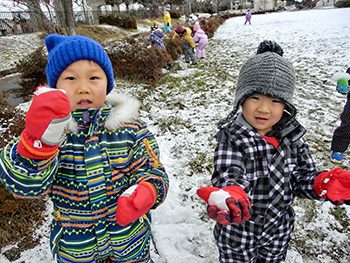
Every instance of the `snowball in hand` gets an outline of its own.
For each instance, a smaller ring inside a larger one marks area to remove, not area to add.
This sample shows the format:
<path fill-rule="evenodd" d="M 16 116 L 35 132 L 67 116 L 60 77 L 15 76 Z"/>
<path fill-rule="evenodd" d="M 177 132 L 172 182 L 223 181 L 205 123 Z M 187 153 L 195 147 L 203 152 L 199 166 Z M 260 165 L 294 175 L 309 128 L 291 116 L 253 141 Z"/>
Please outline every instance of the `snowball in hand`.
<path fill-rule="evenodd" d="M 217 191 L 213 191 L 210 195 L 208 202 L 209 205 L 216 205 L 219 209 L 220 210 L 229 211 L 229 209 L 226 204 L 226 199 L 231 196 L 230 195 L 229 193 L 221 189 Z"/>

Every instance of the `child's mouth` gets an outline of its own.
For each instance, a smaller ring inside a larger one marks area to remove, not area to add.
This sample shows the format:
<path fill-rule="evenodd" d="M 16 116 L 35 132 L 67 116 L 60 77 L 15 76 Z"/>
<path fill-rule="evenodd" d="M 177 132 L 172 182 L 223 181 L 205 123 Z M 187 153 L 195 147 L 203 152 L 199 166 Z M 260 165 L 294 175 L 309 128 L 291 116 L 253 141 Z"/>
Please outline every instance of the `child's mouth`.
<path fill-rule="evenodd" d="M 78 102 L 78 105 L 81 107 L 86 107 L 86 106 L 91 104 L 92 102 L 89 100 L 82 100 Z"/>
<path fill-rule="evenodd" d="M 268 119 L 267 118 L 259 117 L 255 117 L 256 121 L 259 122 L 266 122 Z"/>

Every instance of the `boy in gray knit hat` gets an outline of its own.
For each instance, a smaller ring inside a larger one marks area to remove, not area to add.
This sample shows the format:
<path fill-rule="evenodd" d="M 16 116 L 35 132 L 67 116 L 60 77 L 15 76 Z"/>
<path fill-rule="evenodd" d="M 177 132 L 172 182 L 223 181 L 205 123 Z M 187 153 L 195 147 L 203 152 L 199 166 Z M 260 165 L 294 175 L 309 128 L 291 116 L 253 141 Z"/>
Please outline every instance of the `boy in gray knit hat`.
<path fill-rule="evenodd" d="M 265 41 L 259 44 L 257 53 L 242 66 L 238 79 L 233 111 L 218 125 L 220 130 L 216 136 L 218 142 L 214 156 L 214 172 L 212 178 L 213 187 L 201 187 L 196 193 L 207 202 L 208 216 L 217 222 L 214 229 L 214 236 L 219 250 L 220 262 L 282 262 L 286 257 L 287 249 L 290 243 L 295 219 L 295 215 L 292 206 L 295 197 L 321 200 L 326 199 L 337 205 L 345 204 L 350 205 L 350 172 L 337 168 L 331 171 L 321 172 L 316 168 L 303 135 L 307 132 L 295 119 L 296 111 L 292 100 L 295 83 L 295 75 L 293 65 L 282 57 L 283 51 L 279 45 L 270 41 Z M 240 106 L 243 110 L 237 113 Z"/>

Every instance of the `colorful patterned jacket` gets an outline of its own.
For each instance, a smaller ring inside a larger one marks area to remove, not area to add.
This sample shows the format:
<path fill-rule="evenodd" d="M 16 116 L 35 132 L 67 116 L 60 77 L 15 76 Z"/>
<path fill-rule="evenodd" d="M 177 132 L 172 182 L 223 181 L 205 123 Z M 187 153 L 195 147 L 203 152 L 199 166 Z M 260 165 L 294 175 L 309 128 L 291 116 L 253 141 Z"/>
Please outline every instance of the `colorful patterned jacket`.
<path fill-rule="evenodd" d="M 78 109 L 73 114 L 73 122 L 67 135 L 67 144 L 61 148 L 58 154 L 50 159 L 38 162 L 34 160 L 24 158 L 17 153 L 18 138 L 9 143 L 1 153 L 0 160 L 0 178 L 5 187 L 17 198 L 39 198 L 47 193 L 54 204 L 54 217 L 51 227 L 51 250 L 58 262 L 101 262 L 108 258 L 113 262 L 151 262 L 149 254 L 150 231 L 151 217 L 149 212 L 138 220 L 124 227 L 117 224 L 115 215 L 119 196 L 132 185 L 145 181 L 152 183 L 157 190 L 158 197 L 152 209 L 157 208 L 166 198 L 168 187 L 168 178 L 162 165 L 159 161 L 159 148 L 154 137 L 143 123 L 136 120 L 140 104 L 137 100 L 122 94 L 114 94 L 108 96 L 105 104 L 98 110 Z"/>
<path fill-rule="evenodd" d="M 164 35 L 165 34 L 161 31 L 163 30 L 158 29 L 151 33 L 147 41 L 153 43 L 158 47 L 161 48 L 166 51 L 166 48 L 162 39 Z"/>

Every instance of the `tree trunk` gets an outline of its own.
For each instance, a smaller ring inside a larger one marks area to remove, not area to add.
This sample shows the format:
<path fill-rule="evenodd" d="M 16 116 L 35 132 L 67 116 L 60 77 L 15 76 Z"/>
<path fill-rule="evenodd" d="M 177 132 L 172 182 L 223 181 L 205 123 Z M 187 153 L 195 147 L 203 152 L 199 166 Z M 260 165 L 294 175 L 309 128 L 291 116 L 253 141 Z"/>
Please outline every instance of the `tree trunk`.
<path fill-rule="evenodd" d="M 60 27 L 63 27 L 66 32 L 66 35 L 74 35 L 76 34 L 75 25 L 73 17 L 72 2 L 72 0 L 56 0 L 54 3 L 56 15 Z"/>
<path fill-rule="evenodd" d="M 75 23 L 74 20 L 73 13 L 73 9 L 72 0 L 60 0 L 63 2 L 63 6 L 65 15 L 65 19 L 68 30 L 68 35 L 76 35 Z"/>
<path fill-rule="evenodd" d="M 57 29 L 55 25 L 53 20 L 50 21 L 47 17 L 42 10 L 40 5 L 38 1 L 32 0 L 24 0 L 25 5 L 27 6 L 30 13 L 31 21 L 31 22 L 34 26 L 35 27 L 48 33 L 59 33 L 59 29 Z"/>

